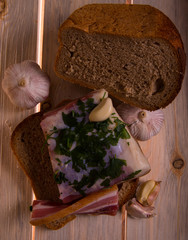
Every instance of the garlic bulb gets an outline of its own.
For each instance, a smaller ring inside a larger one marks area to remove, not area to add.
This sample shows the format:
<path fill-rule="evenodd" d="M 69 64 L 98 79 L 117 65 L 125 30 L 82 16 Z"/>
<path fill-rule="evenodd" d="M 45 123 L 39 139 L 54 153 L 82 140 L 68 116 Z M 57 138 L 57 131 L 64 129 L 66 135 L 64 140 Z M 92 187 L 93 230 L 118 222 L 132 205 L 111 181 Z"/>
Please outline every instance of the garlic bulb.
<path fill-rule="evenodd" d="M 126 208 L 127 212 L 129 215 L 130 216 L 134 218 L 147 218 L 154 217 L 156 215 L 153 211 L 155 208 L 152 206 L 142 206 L 139 202 L 138 203 L 134 197 L 133 199 L 129 200 L 127 204 L 126 203 Z"/>
<path fill-rule="evenodd" d="M 164 115 L 162 111 L 163 110 L 149 111 L 145 110 L 135 107 L 133 107 L 127 104 L 123 103 L 116 108 L 116 109 L 118 113 L 126 124 L 128 124 L 128 127 L 131 134 L 134 138 L 138 140 L 143 141 L 147 140 L 159 133 L 164 121 Z"/>
<path fill-rule="evenodd" d="M 28 60 L 27 60 L 20 63 L 12 65 L 7 68 L 5 72 L 3 81 L 2 82 L 2 87 L 5 92 L 8 96 L 12 103 L 22 108 L 27 108 L 27 109 L 35 107 L 38 103 L 43 101 L 48 97 L 49 93 L 50 82 L 49 78 L 46 73 L 41 70 L 38 64 L 32 61 Z"/>

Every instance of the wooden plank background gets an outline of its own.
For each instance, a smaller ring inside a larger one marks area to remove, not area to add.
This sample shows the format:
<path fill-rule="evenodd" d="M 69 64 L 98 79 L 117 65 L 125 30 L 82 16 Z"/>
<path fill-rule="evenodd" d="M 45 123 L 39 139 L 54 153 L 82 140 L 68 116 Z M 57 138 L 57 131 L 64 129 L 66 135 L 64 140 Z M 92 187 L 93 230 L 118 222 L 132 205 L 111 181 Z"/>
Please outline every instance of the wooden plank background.
<path fill-rule="evenodd" d="M 85 216 L 79 217 L 61 229 L 56 231 L 51 231 L 44 228 L 32 228 L 29 222 L 29 207 L 32 197 L 31 186 L 12 154 L 8 143 L 10 139 L 11 132 L 18 123 L 18 122 L 36 110 L 25 111 L 13 106 L 0 87 L 0 204 L 0 239 L 21 239 L 25 240 L 30 239 L 40 240 L 53 239 L 79 240 L 91 239 L 104 240 L 108 239 L 113 240 L 169 240 L 183 240 L 187 239 L 188 231 L 188 224 L 186 220 L 188 213 L 188 171 L 186 165 L 188 154 L 188 81 L 186 73 L 181 92 L 172 104 L 171 104 L 164 110 L 165 118 L 165 123 L 161 131 L 157 136 L 146 142 L 140 144 L 151 164 L 152 170 L 144 179 L 154 179 L 162 181 L 161 187 L 161 191 L 156 203 L 156 209 L 157 217 L 150 219 L 134 220 L 126 216 L 126 211 L 123 216 L 119 213 L 116 217 L 100 216 L 95 217 L 91 216 Z M 6 14 L 2 17 L 0 14 L 0 81 L 2 80 L 6 67 L 13 63 L 19 62 L 28 59 L 38 60 L 36 52 L 37 45 L 38 1 L 20 0 L 15 1 L 11 0 L 7 1 Z M 44 14 L 44 22 L 43 43 L 42 65 L 44 70 L 48 73 L 52 80 L 50 98 L 53 107 L 62 99 L 81 96 L 89 91 L 88 89 L 76 86 L 58 79 L 55 75 L 53 69 L 55 57 L 58 48 L 57 35 L 58 29 L 62 22 L 77 8 L 89 3 L 123 3 L 132 1 L 114 0 L 100 0 L 96 1 L 90 0 L 38 0 L 45 3 Z M 149 4 L 158 8 L 168 15 L 175 24 L 180 32 L 185 46 L 186 52 L 188 48 L 188 0 L 183 0 L 179 1 L 173 0 L 160 0 L 156 1 L 148 0 L 133 0 L 137 4 Z M 186 166 L 179 170 L 175 170 L 172 162 L 177 159 L 182 159 Z"/>
<path fill-rule="evenodd" d="M 30 216 L 28 209 L 32 198 L 32 193 L 29 181 L 14 158 L 9 145 L 11 133 L 16 125 L 27 116 L 34 112 L 34 110 L 27 111 L 23 111 L 19 108 L 13 106 L 0 87 L 0 240 L 13 239 L 32 239 L 32 228 L 28 223 Z M 13 0 L 7 0 L 7 5 L 5 10 L 5 14 L 0 14 L 0 81 L 3 79 L 4 71 L 9 65 L 28 59 L 36 60 L 37 18 L 38 18 L 37 14 L 38 6 L 37 1 Z"/>
<path fill-rule="evenodd" d="M 156 204 L 156 209 L 157 217 L 147 220 L 136 220 L 128 219 L 127 228 L 127 240 L 144 239 L 153 239 L 157 240 L 166 239 L 173 239 L 184 240 L 188 239 L 188 223 L 187 219 L 188 211 L 188 192 L 187 188 L 188 180 L 188 170 L 186 167 L 179 170 L 175 170 L 172 163 L 177 159 L 182 159 L 186 164 L 188 157 L 188 138 L 187 140 L 188 132 L 188 76 L 186 72 L 182 88 L 180 93 L 173 103 L 164 109 L 165 119 L 165 124 L 161 132 L 155 137 L 140 145 L 148 156 L 151 164 L 151 172 L 145 177 L 142 179 L 156 179 L 162 181 L 160 194 Z M 144 0 L 134 0 L 134 3 L 141 4 L 149 4 L 161 10 L 173 21 L 180 32 L 183 40 L 186 52 L 188 49 L 188 0 L 183 0 L 179 1 L 173 0 L 148 1 Z"/>

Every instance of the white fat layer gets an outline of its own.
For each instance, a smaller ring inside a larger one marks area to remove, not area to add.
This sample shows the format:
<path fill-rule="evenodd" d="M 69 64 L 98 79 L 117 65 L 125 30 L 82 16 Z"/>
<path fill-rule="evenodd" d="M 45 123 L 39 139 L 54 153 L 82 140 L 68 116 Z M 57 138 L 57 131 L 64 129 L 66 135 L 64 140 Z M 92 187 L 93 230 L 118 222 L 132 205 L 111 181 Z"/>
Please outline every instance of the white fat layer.
<path fill-rule="evenodd" d="M 135 176 L 139 177 L 147 173 L 150 169 L 149 163 L 143 154 L 138 144 L 132 136 L 130 139 L 120 139 L 117 146 L 111 146 L 103 160 L 108 161 L 109 156 L 111 157 L 115 156 L 118 158 L 126 160 L 127 166 L 122 168 L 125 170 L 124 179 L 131 173 L 136 171 L 141 170 L 141 172 Z M 72 183 L 75 180 L 80 181 L 84 175 L 88 175 L 88 172 L 93 168 L 87 168 L 87 171 L 85 170 L 80 171 L 79 173 L 72 169 L 72 162 L 65 164 L 70 158 L 66 156 L 62 155 L 57 155 L 54 151 L 57 142 L 53 139 L 49 139 L 48 141 L 49 147 L 48 145 L 52 165 L 54 172 L 60 171 L 65 173 L 67 179 L 71 180 Z M 62 118 L 62 109 L 53 114 L 48 116 L 43 120 L 42 127 L 43 131 L 50 135 L 52 129 L 55 127 L 58 129 L 62 129 L 68 127 L 64 123 Z M 64 199 L 66 197 L 70 195 L 79 195 L 67 182 L 63 182 L 58 185 L 59 190 L 60 194 L 60 199 Z M 108 93 L 103 89 L 102 89 L 88 96 L 93 98 L 95 103 L 98 104 L 103 97 L 108 97 Z M 85 189 L 87 194 L 92 192 L 97 191 L 101 188 L 102 179 L 99 179 L 91 188 Z M 72 111 L 79 112 L 78 106 L 75 104 L 68 109 L 63 112 L 66 114 Z M 114 108 L 113 114 L 114 113 L 111 117 L 112 122 L 114 122 L 114 118 L 117 117 L 122 120 Z M 109 126 L 110 129 L 114 129 L 115 125 L 114 123 Z M 71 148 L 75 148 L 76 144 L 75 142 Z M 88 99 L 86 98 L 81 100 L 85 101 Z M 61 163 L 55 159 L 58 158 Z M 53 136 L 57 136 L 55 132 Z"/>
<path fill-rule="evenodd" d="M 115 199 L 115 198 L 117 194 L 117 190 L 111 192 L 107 194 L 106 194 L 91 202 L 90 202 L 73 213 L 82 213 L 87 212 L 91 210 L 93 212 L 99 209 L 103 208 L 107 206 L 116 206 L 117 204 L 117 199 Z M 35 211 L 43 209 L 47 210 L 48 209 L 52 209 L 56 207 L 57 206 L 43 205 L 42 202 L 40 202 L 33 206 L 33 211 Z M 96 206 L 96 207 L 89 210 L 84 210 L 87 206 L 87 208 L 95 203 L 98 203 L 101 205 Z M 39 216 L 41 217 L 33 218 L 32 219 L 32 220 L 37 219 L 43 218 L 45 216 Z M 106 198 L 106 202 L 102 204 L 99 203 Z M 114 199 L 111 199 L 109 202 L 108 199 L 112 197 L 114 197 Z M 46 214 L 45 217 L 46 217 L 52 214 L 51 212 L 50 214 Z M 83 208 L 83 212 L 82 210 Z"/>
<path fill-rule="evenodd" d="M 133 172 L 140 170 L 142 171 L 135 177 L 139 177 L 145 174 L 149 171 L 150 171 L 150 166 L 148 161 L 144 155 L 138 144 L 134 138 L 130 135 L 132 137 L 129 139 L 120 139 L 117 145 L 118 146 L 113 147 L 114 153 L 115 151 L 117 155 L 116 156 L 121 159 L 125 159 L 127 163 L 127 167 L 128 165 L 132 170 L 133 168 Z M 115 109 L 114 108 L 115 116 L 116 116 L 122 121 L 123 121 Z M 129 132 L 128 128 L 125 129 Z M 124 143 L 126 142 L 127 144 Z"/>
<path fill-rule="evenodd" d="M 105 203 L 101 205 L 97 206 L 94 208 L 89 209 L 85 210 L 84 211 L 85 206 L 82 211 L 82 209 L 81 209 L 77 211 L 73 212 L 76 214 L 81 213 L 93 212 L 97 212 L 96 211 L 106 207 L 117 206 L 117 201 L 113 201 L 115 202 L 111 202 L 107 204 L 107 202 L 105 205 Z"/>
<path fill-rule="evenodd" d="M 100 203 L 100 201 L 104 200 L 105 198 L 107 202 L 105 204 L 101 205 L 100 206 L 101 209 L 103 205 L 106 206 L 107 206 L 108 200 L 110 197 L 115 197 L 117 193 L 117 191 L 112 191 L 114 192 L 110 192 L 109 194 L 106 194 L 97 199 L 96 200 L 89 203 L 81 208 L 77 211 L 75 212 L 82 211 L 82 209 L 83 209 L 90 206 L 94 203 Z M 97 209 L 99 208 L 97 207 L 96 207 Z M 92 210 L 94 209 L 93 207 Z"/>
<path fill-rule="evenodd" d="M 44 205 L 40 203 L 37 204 L 33 206 L 33 210 L 37 210 L 46 209 L 52 209 L 57 206 Z"/>

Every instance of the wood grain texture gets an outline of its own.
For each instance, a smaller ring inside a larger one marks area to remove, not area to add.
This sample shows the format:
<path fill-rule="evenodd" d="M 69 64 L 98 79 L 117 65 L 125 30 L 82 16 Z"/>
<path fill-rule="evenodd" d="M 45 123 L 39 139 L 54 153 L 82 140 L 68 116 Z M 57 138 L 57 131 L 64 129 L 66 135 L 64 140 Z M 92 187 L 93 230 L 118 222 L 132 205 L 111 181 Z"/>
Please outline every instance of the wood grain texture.
<path fill-rule="evenodd" d="M 6 13 L 3 17 L 0 18 L 0 187 L 1 192 L 0 197 L 0 239 L 4 240 L 13 239 L 32 239 L 32 228 L 28 223 L 30 215 L 29 210 L 29 206 L 31 202 L 32 195 L 31 186 L 12 153 L 9 145 L 11 133 L 15 126 L 23 119 L 35 110 L 24 111 L 12 105 L 3 91 L 1 87 L 1 82 L 3 78 L 5 69 L 11 64 L 20 62 L 26 59 L 31 59 L 35 60 L 36 50 L 37 18 L 37 1 L 13 0 L 7 0 Z"/>
<path fill-rule="evenodd" d="M 155 205 L 157 216 L 154 218 L 147 220 L 134 220 L 130 218 L 127 219 L 127 240 L 149 239 L 156 240 L 166 239 L 175 240 L 175 239 L 182 240 L 187 239 L 188 231 L 187 214 L 188 216 L 188 193 L 187 189 L 188 179 L 188 170 L 186 166 L 188 151 L 187 144 L 188 146 L 188 120 L 187 122 L 188 114 L 188 76 L 186 71 L 185 77 L 181 91 L 175 101 L 164 110 L 165 118 L 165 123 L 160 133 L 149 141 L 140 144 L 145 153 L 149 158 L 151 165 L 151 172 L 145 177 L 141 179 L 154 179 L 162 181 L 160 193 Z M 181 34 L 186 52 L 188 49 L 188 14 L 188 4 L 187 0 L 176 1 L 174 0 L 158 1 L 134 0 L 134 3 L 139 4 L 149 4 L 163 11 L 175 24 Z M 184 168 L 175 170 L 173 166 L 173 161 L 176 159 L 181 159 L 186 162 Z"/>
<path fill-rule="evenodd" d="M 25 111 L 13 106 L 0 87 L 0 187 L 1 191 L 0 200 L 0 239 L 25 239 L 29 240 L 33 238 L 37 240 L 43 239 L 90 240 L 120 239 L 125 240 L 183 240 L 187 239 L 188 231 L 188 221 L 186 221 L 188 213 L 188 190 L 187 192 L 188 180 L 187 160 L 188 154 L 188 74 L 186 73 L 181 92 L 172 104 L 167 107 L 164 111 L 165 117 L 165 123 L 161 131 L 157 136 L 146 142 L 140 143 L 143 150 L 150 162 L 152 170 L 147 176 L 140 180 L 153 179 L 162 181 L 160 194 L 155 204 L 156 208 L 157 217 L 150 219 L 134 220 L 128 217 L 124 208 L 122 216 L 120 213 L 115 217 L 105 216 L 80 216 L 60 230 L 52 231 L 42 227 L 35 228 L 35 235 L 32 236 L 32 230 L 29 220 L 30 213 L 28 207 L 31 202 L 32 194 L 30 184 L 11 152 L 9 145 L 10 136 L 13 129 L 20 121 L 33 112 L 33 110 Z M 2 80 L 6 67 L 13 63 L 28 59 L 36 60 L 37 30 L 37 10 L 38 4 L 37 0 L 31 1 L 27 0 L 7 1 L 6 14 L 0 20 L 0 81 Z M 43 69 L 47 71 L 52 81 L 50 97 L 53 107 L 63 99 L 82 96 L 90 90 L 72 84 L 57 78 L 53 70 L 54 62 L 58 47 L 57 36 L 58 29 L 61 24 L 75 9 L 89 3 L 131 3 L 131 0 L 124 1 L 108 0 L 76 0 L 72 1 L 68 0 L 45 0 L 45 6 L 43 60 Z M 188 47 L 188 4 L 187 0 L 175 1 L 177 0 L 160 0 L 156 1 L 142 0 L 134 0 L 134 3 L 141 4 L 149 4 L 158 8 L 168 15 L 180 31 L 187 53 Z M 177 159 L 182 159 L 186 165 L 181 169 L 175 169 L 172 162 Z"/>
<path fill-rule="evenodd" d="M 56 77 L 53 67 L 58 47 L 57 36 L 59 27 L 63 22 L 73 11 L 82 6 L 89 3 L 114 3 L 115 1 L 100 1 L 90 1 L 78 0 L 80 1 L 58 0 L 54 1 L 46 0 L 45 5 L 44 33 L 43 52 L 43 68 L 49 75 L 51 79 L 51 91 L 50 98 L 52 106 L 57 105 L 62 99 L 73 98 L 77 97 L 82 96 L 89 92 L 90 90 L 64 81 Z M 121 220 L 122 222 L 122 217 L 120 213 L 116 217 L 106 216 L 78 216 L 75 220 L 71 222 L 61 229 L 56 231 L 50 231 L 44 228 L 36 227 L 35 230 L 35 240 L 44 239 L 67 239 L 76 240 L 80 239 L 84 240 L 88 239 L 93 240 L 103 240 L 110 239 L 112 240 L 121 239 L 122 229 Z M 125 3 L 125 1 L 117 1 L 115 3 Z"/>

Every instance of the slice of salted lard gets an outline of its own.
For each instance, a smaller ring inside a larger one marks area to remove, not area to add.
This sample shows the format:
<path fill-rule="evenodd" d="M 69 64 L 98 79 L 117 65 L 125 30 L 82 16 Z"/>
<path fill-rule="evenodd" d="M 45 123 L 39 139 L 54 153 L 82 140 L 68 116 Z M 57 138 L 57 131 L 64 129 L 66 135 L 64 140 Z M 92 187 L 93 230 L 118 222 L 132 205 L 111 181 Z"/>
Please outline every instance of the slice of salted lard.
<path fill-rule="evenodd" d="M 94 91 L 83 97 L 75 100 L 66 105 L 44 115 L 41 126 L 48 144 L 48 148 L 56 182 L 57 181 L 60 197 L 65 204 L 93 192 L 96 192 L 103 188 L 111 186 L 127 179 L 132 179 L 144 175 L 150 171 L 150 167 L 148 162 L 141 150 L 138 144 L 130 135 L 125 124 L 121 119 L 115 109 L 111 115 L 107 120 L 100 122 L 89 122 L 89 113 L 100 103 L 101 99 L 108 97 L 108 93 L 103 89 Z"/>

